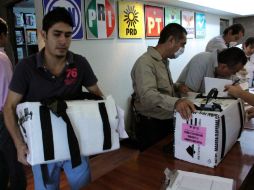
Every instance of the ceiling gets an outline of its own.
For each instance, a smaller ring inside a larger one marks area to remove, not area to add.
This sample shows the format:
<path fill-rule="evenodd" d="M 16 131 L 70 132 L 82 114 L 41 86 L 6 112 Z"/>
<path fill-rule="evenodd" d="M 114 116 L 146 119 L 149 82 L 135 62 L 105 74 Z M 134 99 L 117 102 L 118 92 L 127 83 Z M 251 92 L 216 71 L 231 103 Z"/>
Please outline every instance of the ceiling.
<path fill-rule="evenodd" d="M 254 1 L 250 0 L 243 0 L 239 1 L 233 0 L 144 0 L 145 2 L 149 2 L 158 4 L 169 5 L 183 8 L 188 9 L 200 11 L 223 16 L 232 17 L 253 16 L 254 14 L 254 10 L 253 5 L 254 7 Z M 192 2 L 194 3 L 189 3 Z M 211 4 L 212 1 L 212 6 Z"/>
<path fill-rule="evenodd" d="M 188 9 L 195 10 L 208 13 L 213 14 L 229 17 L 253 16 L 254 14 L 254 2 L 251 0 L 241 0 L 241 4 L 240 6 L 239 1 L 233 0 L 143 0 L 144 2 L 148 2 L 156 4 L 169 5 L 183 8 Z M 34 7 L 34 0 L 24 0 L 17 4 L 16 3 L 16 7 Z M 213 2 L 213 5 L 208 5 L 212 3 L 209 2 Z M 223 5 L 227 5 L 224 8 Z M 247 6 L 242 6 L 245 5 Z"/>

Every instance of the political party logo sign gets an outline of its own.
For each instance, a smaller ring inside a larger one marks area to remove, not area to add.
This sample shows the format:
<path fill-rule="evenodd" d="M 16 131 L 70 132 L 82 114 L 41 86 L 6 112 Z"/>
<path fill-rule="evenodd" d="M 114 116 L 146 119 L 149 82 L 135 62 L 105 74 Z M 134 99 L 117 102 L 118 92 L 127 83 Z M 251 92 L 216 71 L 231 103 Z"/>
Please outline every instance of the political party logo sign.
<path fill-rule="evenodd" d="M 164 26 L 164 9 L 161 7 L 159 7 L 147 5 L 145 7 L 145 19 L 146 37 L 159 37 L 160 35 L 160 33 Z"/>
<path fill-rule="evenodd" d="M 119 1 L 118 7 L 119 21 L 119 38 L 142 38 L 144 35 L 144 17 L 143 4 L 141 3 L 135 2 L 131 2 Z"/>
<path fill-rule="evenodd" d="M 165 7 L 165 25 L 166 25 L 170 23 L 174 23 L 181 24 L 181 18 L 180 9 L 172 7 Z"/>
<path fill-rule="evenodd" d="M 57 7 L 63 7 L 67 9 L 70 13 L 72 17 L 74 25 L 73 30 L 72 39 L 82 39 L 84 35 L 83 34 L 82 20 L 81 11 L 81 0 L 43 0 L 43 3 L 44 15 L 48 13 L 50 11 Z"/>
<path fill-rule="evenodd" d="M 196 34 L 196 38 L 205 38 L 206 32 L 206 21 L 205 14 L 203 13 L 195 13 L 195 18 L 196 30 L 195 28 Z"/>
<path fill-rule="evenodd" d="M 195 34 L 194 19 L 194 12 L 192 11 L 188 11 L 182 10 L 182 26 L 186 29 L 187 33 L 187 38 L 194 38 Z"/>
<path fill-rule="evenodd" d="M 113 0 L 87 0 L 86 3 L 86 16 L 87 38 L 90 39 L 98 39 L 111 38 L 115 36 L 116 17 L 115 8 L 115 4 Z"/>

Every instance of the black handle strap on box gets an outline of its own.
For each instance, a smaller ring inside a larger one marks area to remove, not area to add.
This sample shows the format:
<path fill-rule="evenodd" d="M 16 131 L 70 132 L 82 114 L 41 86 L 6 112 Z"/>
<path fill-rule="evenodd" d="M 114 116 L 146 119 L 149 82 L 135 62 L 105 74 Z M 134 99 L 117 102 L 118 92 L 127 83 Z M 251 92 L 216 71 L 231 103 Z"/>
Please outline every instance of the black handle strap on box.
<path fill-rule="evenodd" d="M 216 99 L 218 94 L 218 90 L 215 88 L 214 88 L 210 90 L 206 98 L 206 104 L 208 104 L 211 99 Z"/>
<path fill-rule="evenodd" d="M 207 104 L 213 99 L 217 99 L 218 91 L 216 88 L 212 88 L 214 89 L 211 89 L 206 97 L 201 94 L 197 95 L 196 98 L 204 98 L 206 99 L 206 103 L 204 104 L 199 105 L 201 106 L 194 105 L 197 110 L 206 111 L 219 111 L 219 112 L 223 111 L 221 107 L 222 106 L 214 102 L 211 104 Z"/>
<path fill-rule="evenodd" d="M 226 137 L 226 129 L 225 116 L 223 115 L 221 116 L 222 128 L 222 144 L 221 155 L 221 159 L 225 156 L 224 153 L 225 155 L 226 140 L 227 140 Z M 240 117 L 240 124 L 241 126 L 239 131 L 238 138 L 240 137 L 244 124 L 242 112 L 241 103 L 239 102 L 237 103 Z"/>
<path fill-rule="evenodd" d="M 52 126 L 50 116 L 50 109 L 45 106 L 40 106 L 39 110 L 40 112 L 40 118 L 42 134 L 43 149 L 44 153 L 44 159 L 45 161 L 54 159 L 55 155 L 54 154 L 54 150 L 53 135 Z"/>
<path fill-rule="evenodd" d="M 103 125 L 104 138 L 103 149 L 104 150 L 110 149 L 112 147 L 111 136 L 111 130 L 109 121 L 107 111 L 105 105 L 106 104 L 102 102 L 98 104 L 100 113 L 102 119 Z"/>
<path fill-rule="evenodd" d="M 223 114 L 221 117 L 222 126 L 221 124 L 222 128 L 222 142 L 221 155 L 221 159 L 224 157 L 226 144 L 226 139 L 227 141 L 226 136 L 226 128 L 225 117 Z"/>
<path fill-rule="evenodd" d="M 74 94 L 73 95 L 62 98 L 65 100 L 85 100 L 83 99 L 90 100 L 103 100 L 103 97 L 93 94 L 89 92 L 82 92 Z"/>
<path fill-rule="evenodd" d="M 50 160 L 54 159 L 54 153 L 53 134 L 50 113 L 50 109 L 57 116 L 62 118 L 66 123 L 67 127 L 67 133 L 69 148 L 71 156 L 72 167 L 74 168 L 79 165 L 81 164 L 81 160 L 79 146 L 78 141 L 75 134 L 72 126 L 68 116 L 66 112 L 67 106 L 66 102 L 59 100 L 54 100 L 50 99 L 52 100 L 45 100 L 41 102 L 43 106 L 40 106 L 40 117 L 42 133 L 43 146 L 44 156 L 44 160 Z M 47 164 L 41 164 L 42 179 L 43 181 L 44 187 L 50 182 L 49 179 Z"/>
<path fill-rule="evenodd" d="M 66 102 L 62 100 L 58 99 L 48 99 L 41 101 L 42 105 L 50 110 L 58 117 L 63 117 L 61 118 L 65 121 L 67 128 L 67 135 L 69 148 L 71 157 L 72 167 L 74 168 L 79 165 L 81 164 L 80 152 L 79 147 L 78 141 L 76 136 L 69 118 L 66 112 L 67 106 Z M 41 132 L 49 132 L 50 130 L 48 129 L 50 126 L 51 130 L 51 136 L 47 136 L 48 134 L 41 135 L 46 137 L 46 138 L 42 140 L 47 142 L 44 143 L 48 143 L 48 140 L 50 145 L 47 145 L 44 149 L 44 154 L 48 154 L 50 153 L 51 155 L 44 155 L 44 157 L 49 158 L 55 157 L 51 153 L 54 152 L 53 144 L 53 138 L 51 121 L 50 114 L 42 114 L 40 113 L 42 117 L 41 118 L 42 129 L 45 128 L 47 129 Z M 48 149 L 50 150 L 45 150 Z"/>
<path fill-rule="evenodd" d="M 102 102 L 98 104 L 99 108 L 99 111 L 102 119 L 104 136 L 103 149 L 104 150 L 111 149 L 112 145 L 111 134 L 111 130 L 109 121 L 107 111 L 105 105 L 106 104 Z M 74 95 L 70 98 L 66 97 L 66 99 L 71 100 L 85 100 L 83 99 L 92 100 L 103 100 L 103 98 L 94 94 L 87 92 L 82 92 Z"/>
<path fill-rule="evenodd" d="M 100 102 L 98 105 L 103 125 L 104 139 L 103 146 L 103 150 L 111 149 L 112 146 L 111 131 L 109 120 L 106 108 L 104 102 Z M 92 100 L 103 100 L 103 98 L 94 94 L 87 92 L 82 92 L 75 95 L 70 98 L 67 99 L 72 100 L 85 100 L 83 99 Z"/>
<path fill-rule="evenodd" d="M 244 125 L 243 110 L 242 109 L 241 102 L 238 102 L 238 107 L 240 118 L 240 124 L 241 126 L 239 131 L 238 138 L 240 138 Z"/>
<path fill-rule="evenodd" d="M 70 120 L 66 112 L 67 106 L 66 102 L 62 100 L 58 99 L 48 99 L 41 101 L 42 105 L 40 108 L 40 115 L 42 132 L 43 146 L 44 156 L 44 160 L 50 160 L 54 159 L 54 153 L 53 134 L 51 121 L 50 112 L 51 110 L 57 117 L 61 117 L 65 122 L 67 126 L 67 135 L 69 147 L 71 158 L 72 166 L 73 168 L 81 164 L 79 145 L 74 131 Z M 98 104 L 100 114 L 102 119 L 104 136 L 103 150 L 111 149 L 112 145 L 111 138 L 111 130 L 108 116 L 105 104 L 103 101 Z M 43 181 L 45 187 L 49 180 L 47 166 L 46 164 L 41 164 L 41 168 Z M 93 99 L 98 97 L 92 96 Z"/>

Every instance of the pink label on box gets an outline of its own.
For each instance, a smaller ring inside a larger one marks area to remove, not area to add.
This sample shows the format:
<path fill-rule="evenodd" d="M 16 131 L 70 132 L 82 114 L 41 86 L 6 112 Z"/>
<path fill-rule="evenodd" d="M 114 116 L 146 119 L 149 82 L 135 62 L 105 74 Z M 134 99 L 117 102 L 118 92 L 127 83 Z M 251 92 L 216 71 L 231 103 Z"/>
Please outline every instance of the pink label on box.
<path fill-rule="evenodd" d="M 204 127 L 191 125 L 184 123 L 186 124 L 182 124 L 182 140 L 184 141 L 191 142 L 197 144 L 199 144 L 205 146 L 206 134 L 206 128 Z"/>

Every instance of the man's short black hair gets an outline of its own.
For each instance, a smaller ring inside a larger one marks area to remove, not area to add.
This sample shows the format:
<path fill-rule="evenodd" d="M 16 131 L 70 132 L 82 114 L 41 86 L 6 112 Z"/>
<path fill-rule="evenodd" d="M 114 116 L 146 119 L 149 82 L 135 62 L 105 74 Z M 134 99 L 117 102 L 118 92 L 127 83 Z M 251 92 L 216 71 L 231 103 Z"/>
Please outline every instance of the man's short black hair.
<path fill-rule="evenodd" d="M 234 24 L 228 27 L 224 30 L 223 35 L 225 35 L 231 30 L 232 31 L 232 35 L 238 34 L 238 33 L 242 32 L 244 36 L 245 30 L 242 24 L 237 23 L 235 24 Z"/>
<path fill-rule="evenodd" d="M 72 27 L 74 26 L 72 18 L 69 12 L 63 7 L 56 7 L 51 11 L 46 14 L 43 19 L 43 24 L 42 29 L 47 32 L 51 26 L 52 27 L 55 24 L 61 22 L 65 23 L 71 26 Z"/>
<path fill-rule="evenodd" d="M 246 47 L 250 46 L 248 45 L 254 46 L 254 37 L 251 37 L 247 38 L 247 39 L 244 44 L 245 44 Z"/>
<path fill-rule="evenodd" d="M 218 63 L 226 64 L 229 68 L 233 68 L 234 67 L 238 64 L 241 63 L 239 64 L 245 65 L 247 61 L 247 58 L 244 52 L 244 51 L 237 47 L 233 47 L 225 49 L 218 53 Z"/>
<path fill-rule="evenodd" d="M 162 29 L 162 31 L 160 33 L 160 37 L 158 43 L 159 44 L 165 43 L 168 39 L 171 35 L 172 36 L 177 40 L 179 40 L 183 38 L 185 33 L 186 36 L 187 34 L 187 32 L 185 28 L 180 25 L 176 23 L 171 23 L 167 25 Z"/>
<path fill-rule="evenodd" d="M 7 24 L 1 17 L 0 19 L 0 34 L 2 34 L 7 35 L 8 27 L 7 28 Z"/>

